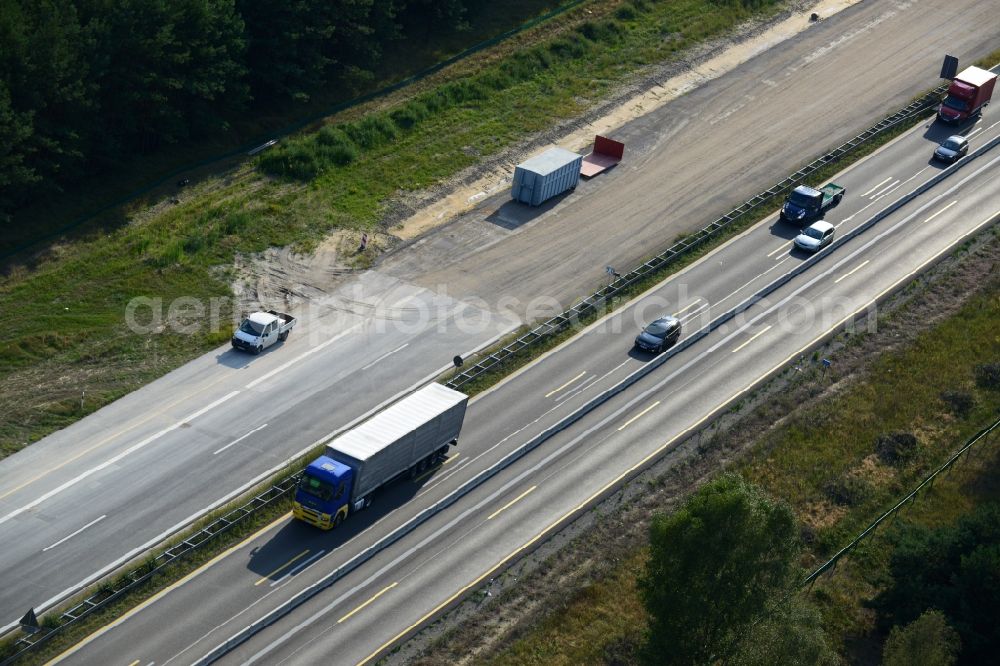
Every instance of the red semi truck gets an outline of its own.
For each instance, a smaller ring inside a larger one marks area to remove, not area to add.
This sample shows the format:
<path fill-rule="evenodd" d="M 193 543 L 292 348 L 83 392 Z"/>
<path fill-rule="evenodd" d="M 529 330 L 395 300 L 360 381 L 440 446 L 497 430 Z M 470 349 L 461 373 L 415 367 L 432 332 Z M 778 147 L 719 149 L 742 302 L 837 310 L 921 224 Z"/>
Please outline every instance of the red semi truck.
<path fill-rule="evenodd" d="M 995 73 L 973 66 L 964 70 L 955 77 L 948 89 L 947 96 L 938 109 L 938 116 L 944 123 L 960 123 L 978 114 L 985 105 L 990 101 L 997 78 Z"/>

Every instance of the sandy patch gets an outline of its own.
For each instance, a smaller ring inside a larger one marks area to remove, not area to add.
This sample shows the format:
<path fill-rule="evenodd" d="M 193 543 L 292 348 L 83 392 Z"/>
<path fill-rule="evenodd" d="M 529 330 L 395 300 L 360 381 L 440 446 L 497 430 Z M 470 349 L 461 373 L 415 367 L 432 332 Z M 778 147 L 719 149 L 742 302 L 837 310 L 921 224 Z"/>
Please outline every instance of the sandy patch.
<path fill-rule="evenodd" d="M 589 153 L 595 134 L 609 134 L 626 123 L 661 107 L 665 104 L 704 83 L 731 71 L 746 61 L 807 29 L 812 24 L 808 16 L 814 12 L 824 19 L 855 4 L 861 0 L 823 0 L 805 11 L 796 13 L 753 36 L 694 66 L 689 70 L 626 100 L 612 112 L 589 122 L 583 127 L 562 137 L 555 145 L 582 154 Z M 483 173 L 473 182 L 464 184 L 440 199 L 425 206 L 393 228 L 393 234 L 403 240 L 410 240 L 472 208 L 480 201 L 510 187 L 513 170 L 508 164 L 502 164 L 497 168 Z"/>

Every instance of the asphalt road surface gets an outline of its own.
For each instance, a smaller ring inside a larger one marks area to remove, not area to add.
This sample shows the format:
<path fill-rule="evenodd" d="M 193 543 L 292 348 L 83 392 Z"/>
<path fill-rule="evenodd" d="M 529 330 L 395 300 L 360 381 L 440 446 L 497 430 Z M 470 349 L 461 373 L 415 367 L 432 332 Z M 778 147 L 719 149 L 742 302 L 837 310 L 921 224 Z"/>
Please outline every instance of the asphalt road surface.
<path fill-rule="evenodd" d="M 973 233 L 1000 218 L 1000 146 L 953 168 L 929 160 L 938 141 L 957 130 L 930 123 L 905 135 L 835 179 L 848 189 L 843 203 L 826 215 L 842 239 L 934 179 L 941 181 L 857 235 L 813 256 L 790 247 L 795 228 L 771 218 L 736 238 L 471 402 L 459 448 L 436 471 L 414 482 L 401 482 L 379 497 L 372 509 L 351 517 L 340 529 L 325 533 L 289 519 L 279 521 L 66 656 L 67 663 L 193 663 L 249 625 L 357 559 L 363 551 L 602 392 L 638 371 L 648 374 L 361 565 L 223 658 L 223 663 L 361 663 L 380 654 L 567 521 L 634 470 L 669 450 L 670 446 L 769 375 L 800 357 L 808 348 Z M 661 357 L 635 351 L 631 344 L 640 324 L 664 312 L 683 319 L 686 331 L 677 350 Z M 708 323 L 790 272 L 800 273 L 724 325 L 700 337 Z M 1000 118 L 960 129 L 970 135 L 973 151 L 1000 136 Z"/>
<path fill-rule="evenodd" d="M 864 2 L 822 21 L 791 40 L 616 132 L 628 145 L 627 161 L 613 171 L 578 187 L 575 193 L 528 214 L 498 198 L 393 256 L 306 313 L 289 341 L 254 359 L 221 348 L 0 463 L 0 581 L 3 591 L 0 622 L 13 622 L 30 607 L 42 609 L 144 548 L 203 510 L 221 502 L 326 435 L 345 426 L 447 365 L 453 356 L 478 347 L 514 325 L 507 315 L 526 316 L 541 295 L 556 310 L 600 284 L 605 265 L 626 267 L 687 231 L 698 227 L 933 84 L 944 52 L 966 59 L 1000 47 L 995 25 L 996 1 L 960 0 L 946 5 L 930 2 Z M 513 430 L 557 417 L 561 408 L 540 416 L 538 400 L 522 400 L 526 407 L 491 416 Z M 600 388 L 627 372 L 634 358 L 603 375 L 590 368 L 578 382 Z M 726 271 L 726 294 L 740 284 L 742 256 L 736 256 Z M 555 395 L 566 406 L 583 393 L 572 383 Z M 447 481 L 433 481 L 431 494 L 447 489 Z"/>

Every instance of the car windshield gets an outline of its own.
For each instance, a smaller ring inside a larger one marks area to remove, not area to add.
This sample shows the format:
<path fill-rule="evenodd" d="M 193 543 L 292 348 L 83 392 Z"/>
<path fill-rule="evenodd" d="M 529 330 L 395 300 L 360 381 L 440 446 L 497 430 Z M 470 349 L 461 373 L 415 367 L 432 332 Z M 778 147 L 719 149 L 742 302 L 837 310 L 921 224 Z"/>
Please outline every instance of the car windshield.
<path fill-rule="evenodd" d="M 803 234 L 809 237 L 816 239 L 821 239 L 823 235 L 821 231 L 813 227 L 809 227 L 803 231 Z"/>
<path fill-rule="evenodd" d="M 669 323 L 660 321 L 657 321 L 650 324 L 646 327 L 645 332 L 658 337 L 664 337 L 670 328 Z"/>
<path fill-rule="evenodd" d="M 308 474 L 304 474 L 299 483 L 299 489 L 306 493 L 325 501 L 330 499 L 333 495 L 334 487 L 330 484 L 322 480 Z"/>
<path fill-rule="evenodd" d="M 240 327 L 240 331 L 252 335 L 257 336 L 261 334 L 264 329 L 264 325 L 253 322 L 249 319 L 246 319 Z"/>
<path fill-rule="evenodd" d="M 949 150 L 956 151 L 960 150 L 961 145 L 958 141 L 949 139 L 945 141 L 942 145 L 942 147 Z"/>
<path fill-rule="evenodd" d="M 806 208 L 812 205 L 814 198 L 798 192 L 793 191 L 789 198 L 789 202 L 802 208 Z"/>
<path fill-rule="evenodd" d="M 957 110 L 961 111 L 965 111 L 969 108 L 967 102 L 959 98 L 949 95 L 944 101 L 944 105 Z"/>

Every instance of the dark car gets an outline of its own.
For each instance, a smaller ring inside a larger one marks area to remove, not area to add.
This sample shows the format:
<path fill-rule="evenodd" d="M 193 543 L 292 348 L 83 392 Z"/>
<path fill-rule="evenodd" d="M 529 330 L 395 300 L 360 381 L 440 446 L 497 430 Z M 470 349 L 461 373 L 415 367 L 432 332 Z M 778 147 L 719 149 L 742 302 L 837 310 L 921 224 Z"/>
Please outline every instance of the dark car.
<path fill-rule="evenodd" d="M 934 158 L 938 160 L 953 163 L 968 153 L 969 145 L 968 140 L 965 136 L 959 135 L 954 135 L 949 137 L 936 148 L 934 154 Z"/>
<path fill-rule="evenodd" d="M 672 344 L 679 338 L 681 331 L 681 323 L 677 318 L 668 315 L 659 318 L 647 325 L 635 340 L 635 346 L 639 348 L 650 352 L 659 353 Z"/>

